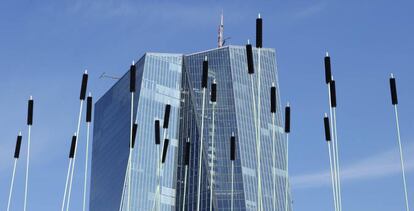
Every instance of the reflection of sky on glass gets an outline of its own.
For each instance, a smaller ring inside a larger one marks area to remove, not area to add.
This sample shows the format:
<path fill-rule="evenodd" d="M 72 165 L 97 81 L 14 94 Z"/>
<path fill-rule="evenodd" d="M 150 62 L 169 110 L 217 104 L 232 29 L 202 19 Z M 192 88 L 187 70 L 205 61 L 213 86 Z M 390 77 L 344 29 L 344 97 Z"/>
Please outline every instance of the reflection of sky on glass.
<path fill-rule="evenodd" d="M 326 147 L 323 140 L 322 115 L 328 110 L 327 93 L 323 73 L 323 55 L 326 50 L 330 50 L 338 95 L 338 131 L 341 144 L 341 163 L 344 169 L 343 194 L 343 206 L 349 210 L 403 210 L 403 192 L 398 160 L 395 129 L 388 87 L 388 78 L 390 71 L 396 75 L 400 101 L 400 115 L 403 143 L 406 147 L 408 188 L 414 183 L 411 150 L 414 102 L 411 95 L 413 42 L 412 3 L 407 1 L 397 3 L 381 1 L 373 3 L 353 1 L 347 3 L 327 1 L 299 1 L 288 3 L 277 1 L 265 3 L 228 1 L 228 2 L 213 1 L 198 3 L 187 1 L 173 3 L 165 1 L 144 4 L 130 1 L 85 1 L 3 2 L 0 11 L 1 43 L 0 58 L 0 122 L 2 138 L 0 145 L 0 205 L 6 203 L 12 168 L 12 157 L 16 136 L 19 129 L 23 130 L 23 153 L 26 148 L 26 101 L 29 95 L 33 95 L 35 100 L 35 110 L 32 146 L 32 159 L 29 193 L 29 210 L 55 210 L 60 207 L 64 186 L 70 140 L 76 126 L 80 80 L 85 67 L 90 71 L 90 91 L 98 98 L 115 82 L 110 79 L 98 79 L 102 72 L 121 77 L 133 59 L 138 59 L 145 51 L 187 53 L 216 47 L 217 30 L 221 8 L 225 13 L 225 36 L 230 44 L 245 44 L 247 39 L 254 40 L 254 24 L 256 15 L 259 11 L 264 19 L 264 45 L 276 48 L 282 104 L 288 101 L 292 104 L 291 172 L 294 181 L 292 185 L 295 210 L 332 210 L 330 187 L 323 181 L 330 178 L 324 175 L 329 166 Z M 13 205 L 21 204 L 23 199 L 24 152 L 18 165 Z M 77 166 L 72 200 L 77 201 L 70 206 L 75 210 L 80 210 L 83 165 L 80 161 Z M 373 166 L 385 156 L 391 156 L 383 166 Z M 85 138 L 85 128 L 81 132 L 81 139 Z M 85 155 L 79 151 L 80 160 Z M 311 179 L 316 175 L 323 175 L 315 179 Z M 409 189 L 411 197 L 414 190 Z"/>

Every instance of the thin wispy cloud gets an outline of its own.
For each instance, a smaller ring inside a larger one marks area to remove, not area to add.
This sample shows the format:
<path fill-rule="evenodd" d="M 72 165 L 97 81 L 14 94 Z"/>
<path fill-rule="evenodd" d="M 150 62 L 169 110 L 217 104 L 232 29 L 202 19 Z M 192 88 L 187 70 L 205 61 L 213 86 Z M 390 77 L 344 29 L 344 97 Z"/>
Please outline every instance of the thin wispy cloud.
<path fill-rule="evenodd" d="M 221 11 L 221 8 L 217 6 L 217 8 L 205 7 L 205 5 L 189 4 L 165 1 L 161 1 L 156 3 L 150 2 L 139 2 L 127 0 L 118 1 L 112 0 L 95 1 L 91 0 L 79 0 L 70 5 L 66 11 L 72 14 L 102 19 L 121 17 L 136 18 L 137 24 L 155 20 L 158 22 L 168 20 L 192 22 L 205 22 L 211 15 L 211 11 Z"/>
<path fill-rule="evenodd" d="M 327 2 L 322 1 L 317 3 L 316 3 L 306 7 L 303 7 L 294 12 L 293 13 L 293 17 L 297 19 L 300 19 L 307 18 L 311 16 L 315 15 L 323 11 L 327 6 Z"/>
<path fill-rule="evenodd" d="M 361 180 L 372 179 L 393 175 L 401 172 L 400 162 L 398 150 L 399 149 L 395 148 L 394 149 L 366 158 L 358 162 L 342 168 L 341 173 L 341 180 L 344 182 L 349 182 Z M 318 172 L 302 175 L 292 177 L 292 188 L 296 189 L 309 188 L 313 188 L 331 185 L 329 166 L 327 166 L 327 170 L 325 171 Z M 405 161 L 405 168 L 406 172 L 414 171 L 414 157 L 410 155 L 414 155 L 414 144 L 410 144 L 404 149 Z"/>

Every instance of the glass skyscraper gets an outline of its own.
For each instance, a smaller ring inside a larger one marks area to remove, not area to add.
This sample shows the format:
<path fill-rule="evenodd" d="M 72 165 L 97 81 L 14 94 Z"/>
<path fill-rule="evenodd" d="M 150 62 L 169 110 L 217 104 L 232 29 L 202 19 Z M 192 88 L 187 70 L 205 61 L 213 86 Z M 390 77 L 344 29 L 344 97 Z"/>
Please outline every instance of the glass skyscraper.
<path fill-rule="evenodd" d="M 260 75 L 261 115 L 260 119 L 262 204 L 263 210 L 280 210 L 285 210 L 286 163 L 285 136 L 282 126 L 282 114 L 279 102 L 276 114 L 276 124 L 273 129 L 270 111 L 270 88 L 273 83 L 278 86 L 275 50 L 266 48 L 260 49 L 260 63 L 258 49 L 254 49 L 255 72 L 253 78 L 254 91 L 252 91 L 251 75 L 247 73 L 246 51 L 244 46 L 226 46 L 224 47 L 187 55 L 148 53 L 137 62 L 137 91 L 135 95 L 134 115 L 138 124 L 136 143 L 132 158 L 131 203 L 131 210 L 153 210 L 155 203 L 157 157 L 158 152 L 154 140 L 154 120 L 159 119 L 162 125 L 165 105 L 170 104 L 172 108 L 167 137 L 171 140 L 161 179 L 161 210 L 188 210 L 197 210 L 198 177 L 201 173 L 200 210 L 210 210 L 210 187 L 213 186 L 213 210 L 230 210 L 231 185 L 230 137 L 233 133 L 236 138 L 236 159 L 234 163 L 234 210 L 257 210 L 257 168 L 256 139 L 252 98 L 258 95 L 257 83 L 259 63 L 261 71 Z M 119 210 L 121 204 L 126 205 L 125 193 L 129 188 L 125 179 L 129 150 L 130 110 L 129 75 L 127 72 L 96 104 L 92 164 L 92 174 L 90 204 L 90 211 Z M 201 85 L 202 63 L 206 56 L 209 64 L 208 83 L 205 99 L 204 129 L 201 128 L 202 92 Z M 184 147 L 187 140 L 191 143 L 190 162 L 188 170 L 186 191 L 184 189 L 184 164 L 183 157 Z M 214 148 L 212 147 L 213 131 L 213 107 L 210 101 L 211 84 L 214 79 L 217 84 L 217 103 L 214 110 L 215 117 L 214 126 Z M 202 129 L 204 136 L 201 172 L 199 172 L 199 142 Z M 276 165 L 272 158 L 272 129 L 276 130 Z M 213 164 L 213 183 L 210 178 Z M 276 201 L 272 200 L 275 189 Z M 184 191 L 187 198 L 183 204 Z M 281 101 L 278 94 L 277 102 Z"/>

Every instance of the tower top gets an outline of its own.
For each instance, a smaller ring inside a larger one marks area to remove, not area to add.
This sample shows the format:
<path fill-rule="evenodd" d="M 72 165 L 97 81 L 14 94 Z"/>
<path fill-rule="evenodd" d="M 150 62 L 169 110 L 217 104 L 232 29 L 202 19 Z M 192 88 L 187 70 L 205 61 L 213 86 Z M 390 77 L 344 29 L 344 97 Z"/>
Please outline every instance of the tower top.
<path fill-rule="evenodd" d="M 224 19 L 223 12 L 222 10 L 220 20 L 220 24 L 218 30 L 218 47 L 222 47 L 224 44 L 224 40 L 223 36 L 224 30 Z"/>

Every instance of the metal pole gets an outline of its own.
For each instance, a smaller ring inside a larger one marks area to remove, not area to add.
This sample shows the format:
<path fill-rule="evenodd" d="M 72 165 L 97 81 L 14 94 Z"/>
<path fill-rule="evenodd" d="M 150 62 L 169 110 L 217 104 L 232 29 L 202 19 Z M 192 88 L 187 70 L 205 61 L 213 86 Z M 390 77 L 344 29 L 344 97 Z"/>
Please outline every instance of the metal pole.
<path fill-rule="evenodd" d="M 183 200 L 182 211 L 185 211 L 186 194 L 187 182 L 187 178 L 189 162 L 190 154 L 190 146 L 189 137 L 185 145 L 184 152 L 184 162 L 185 168 L 184 185 L 184 189 Z"/>
<path fill-rule="evenodd" d="M 403 184 L 404 188 L 405 200 L 406 210 L 409 211 L 408 193 L 407 188 L 405 171 L 404 160 L 402 147 L 401 140 L 399 124 L 398 109 L 396 103 L 394 106 L 394 110 L 396 122 L 397 133 L 398 145 L 399 145 L 400 159 L 402 172 Z"/>
<path fill-rule="evenodd" d="M 68 186 L 68 182 L 69 180 L 71 167 L 72 161 L 72 159 L 69 159 L 69 163 L 68 167 L 66 180 L 65 185 L 65 189 L 62 203 L 61 210 L 64 211 L 64 208 L 66 199 L 66 195 Z"/>
<path fill-rule="evenodd" d="M 289 180 L 289 142 L 290 124 L 290 114 L 291 112 L 289 103 L 287 103 L 287 105 L 285 108 L 285 126 L 284 130 L 286 135 L 286 171 L 285 190 L 285 211 L 288 211 L 289 205 L 288 201 L 289 194 L 288 196 Z"/>
<path fill-rule="evenodd" d="M 397 137 L 399 147 L 400 159 L 402 174 L 403 184 L 404 188 L 405 200 L 406 210 L 409 211 L 409 207 L 408 194 L 406 180 L 405 172 L 404 159 L 402 146 L 401 139 L 399 123 L 398 110 L 398 106 L 397 108 L 398 102 L 397 91 L 396 84 L 396 80 L 393 75 L 394 74 L 391 74 L 390 81 L 390 86 L 392 103 L 394 107 L 395 119 L 396 121 Z"/>
<path fill-rule="evenodd" d="M 202 110 L 201 129 L 199 153 L 198 179 L 197 202 L 197 211 L 200 211 L 200 201 L 201 195 L 200 197 L 201 191 L 201 172 L 202 168 L 201 167 L 202 163 L 203 145 L 204 126 L 205 105 L 205 94 L 206 90 L 207 89 L 203 88 L 202 101 Z"/>
<path fill-rule="evenodd" d="M 257 110 L 257 154 L 258 164 L 257 168 L 258 174 L 258 197 L 259 211 L 263 210 L 262 200 L 261 167 L 261 59 L 262 37 L 262 19 L 260 14 L 259 12 L 258 17 L 256 20 L 256 44 L 258 55 L 258 79 L 257 86 L 258 98 L 257 105 L 258 103 Z"/>
<path fill-rule="evenodd" d="M 74 172 L 76 159 L 77 146 L 76 144 L 75 150 L 75 154 L 73 158 L 71 172 L 70 180 L 69 185 L 68 197 L 67 202 L 67 208 L 66 210 L 68 211 L 69 209 L 71 194 L 73 179 Z M 77 133 L 76 133 L 78 138 L 79 138 L 78 131 L 79 133 L 80 122 L 82 114 L 83 100 L 81 100 L 79 113 L 78 122 Z"/>
<path fill-rule="evenodd" d="M 337 131 L 337 124 L 336 109 L 337 108 L 333 107 L 333 117 L 334 135 L 334 139 L 336 143 L 335 146 L 335 150 L 337 169 L 337 178 L 338 204 L 339 211 L 342 211 L 342 204 L 341 189 L 340 170 L 339 158 L 339 154 L 338 145 L 339 145 Z"/>
<path fill-rule="evenodd" d="M 7 211 L 9 211 L 11 202 L 12 195 L 14 184 L 15 175 L 17 163 L 18 158 L 19 159 L 21 144 L 22 138 L 21 133 L 20 131 L 17 137 L 15 149 L 14 158 L 14 163 L 12 177 L 9 194 L 7 207 Z"/>
<path fill-rule="evenodd" d="M 208 80 L 208 63 L 207 58 L 206 56 L 203 62 L 202 85 L 202 91 L 203 89 L 202 98 L 202 106 L 201 123 L 200 140 L 199 145 L 200 143 L 199 152 L 198 180 L 197 201 L 197 211 L 200 211 L 200 203 L 201 195 L 200 197 L 201 191 L 201 180 L 202 174 L 201 176 L 202 166 L 203 144 L 204 129 L 204 125 L 205 105 L 205 96 Z"/>
<path fill-rule="evenodd" d="M 289 174 L 289 133 L 287 133 L 286 136 L 286 173 L 285 190 L 285 211 L 288 211 L 288 196 L 289 180 L 288 178 Z"/>
<path fill-rule="evenodd" d="M 160 151 L 160 148 L 161 144 L 159 144 L 157 149 L 158 151 L 158 175 L 157 192 L 157 210 L 159 211 L 160 209 L 161 189 L 161 176 L 162 166 L 161 159 L 160 159 L 162 155 Z M 167 131 L 165 128 L 164 131 L 162 142 L 163 141 L 166 139 L 167 135 Z M 164 120 L 165 122 L 165 119 Z"/>
<path fill-rule="evenodd" d="M 28 210 L 27 209 L 27 204 L 28 186 L 29 169 L 30 155 L 31 136 L 31 130 L 33 118 L 33 106 L 34 102 L 32 96 L 30 96 L 28 103 L 28 116 L 27 120 L 28 130 L 28 145 L 27 152 L 26 169 L 25 182 L 24 201 L 24 211 Z"/>
<path fill-rule="evenodd" d="M 214 159 L 215 155 L 214 154 L 215 150 L 214 145 L 214 137 L 215 127 L 214 129 L 215 123 L 214 125 L 215 117 L 215 103 L 213 103 L 212 118 L 212 152 L 211 157 L 212 163 L 210 175 L 211 178 L 210 179 L 211 184 L 210 187 L 210 211 L 212 211 L 213 200 L 213 196 L 214 178 Z"/>
<path fill-rule="evenodd" d="M 276 210 L 276 176 L 275 172 L 276 166 L 276 154 L 275 149 L 276 145 L 275 132 L 275 115 L 277 106 L 276 105 L 276 88 L 274 82 L 272 82 L 272 85 L 270 91 L 270 111 L 272 115 L 272 154 L 273 168 L 272 172 L 273 184 L 273 209 Z"/>
<path fill-rule="evenodd" d="M 85 155 L 86 153 L 85 160 L 85 166 L 84 179 L 83 198 L 83 211 L 86 211 L 86 202 L 87 184 L 88 168 L 88 164 L 89 158 L 88 160 L 89 151 L 89 147 L 90 131 L 90 127 L 92 107 L 92 100 L 91 93 L 89 93 L 89 95 L 87 99 L 87 113 L 86 117 L 87 127 L 87 131 L 86 148 Z"/>
<path fill-rule="evenodd" d="M 231 161 L 231 211 L 235 210 L 234 209 L 234 161 Z"/>
<path fill-rule="evenodd" d="M 130 131 L 129 148 L 129 152 L 128 161 L 129 165 L 128 178 L 128 182 L 127 203 L 127 211 L 131 210 L 130 209 L 131 203 L 131 185 L 133 164 L 131 163 L 131 159 L 133 152 L 133 126 L 134 122 L 133 118 L 134 110 L 134 95 L 136 88 L 136 70 L 135 63 L 133 60 L 132 63 L 130 67 L 130 91 L 131 95 L 130 106 Z"/>
<path fill-rule="evenodd" d="M 129 211 L 130 209 L 131 201 L 130 203 L 131 191 L 131 176 L 132 168 L 131 157 L 133 152 L 132 143 L 132 138 L 133 120 L 133 108 L 134 94 L 135 93 L 131 92 L 131 108 L 130 114 L 131 112 L 130 121 L 130 148 L 129 152 L 128 163 L 130 163 L 130 167 L 128 173 L 128 186 L 127 203 L 127 210 Z"/>
<path fill-rule="evenodd" d="M 247 60 L 248 74 L 250 75 L 251 83 L 252 100 L 253 110 L 253 117 L 255 132 L 256 151 L 257 157 L 257 161 L 256 165 L 259 166 L 260 164 L 259 159 L 260 161 L 258 142 L 258 130 L 256 112 L 257 112 L 256 107 L 255 93 L 254 82 L 253 73 L 254 75 L 254 67 L 253 52 L 252 47 L 249 40 L 248 39 L 248 43 L 246 46 L 246 54 Z M 260 201 L 259 186 L 258 184 L 257 191 L 257 210 L 260 211 Z M 256 172 L 259 173 L 259 171 Z"/>
<path fill-rule="evenodd" d="M 236 156 L 236 140 L 233 132 L 232 135 L 230 139 L 230 152 L 231 170 L 231 211 L 235 210 L 234 209 L 234 163 Z"/>
<path fill-rule="evenodd" d="M 121 198 L 119 210 L 120 211 L 122 210 L 123 202 L 125 194 L 126 188 L 126 181 L 127 177 L 125 175 L 124 179 L 123 188 Z M 126 170 L 126 174 L 127 176 L 127 172 L 129 171 L 129 165 L 130 165 L 128 161 Z"/>
<path fill-rule="evenodd" d="M 77 134 L 75 133 L 72 137 L 70 149 L 69 156 L 69 162 L 67 174 L 65 185 L 65 189 L 62 203 L 61 210 L 64 211 L 66 200 L 66 196 L 68 189 L 68 182 L 71 178 L 70 176 L 72 165 L 72 163 L 74 155 L 75 149 L 77 142 Z"/>
<path fill-rule="evenodd" d="M 88 76 L 87 71 L 86 69 L 83 75 L 81 88 L 80 99 L 80 106 L 78 118 L 77 128 L 76 135 L 78 139 L 79 137 L 79 133 L 82 115 L 82 111 L 83 105 L 85 99 L 87 84 Z M 74 172 L 76 161 L 77 148 L 78 144 L 76 144 L 74 150 L 73 160 L 72 163 L 70 180 L 69 185 L 69 189 L 67 203 L 67 211 L 69 210 L 71 194 L 73 179 Z"/>
<path fill-rule="evenodd" d="M 84 181 L 83 194 L 83 211 L 87 210 L 86 209 L 86 202 L 87 184 L 88 166 L 89 142 L 90 127 L 90 123 L 88 121 L 87 126 L 87 132 L 86 149 L 85 167 Z"/>
<path fill-rule="evenodd" d="M 185 207 L 186 195 L 186 190 L 187 180 L 187 176 L 188 166 L 185 166 L 185 170 L 184 183 L 184 189 L 183 202 L 182 211 L 185 211 Z"/>
<path fill-rule="evenodd" d="M 276 165 L 275 146 L 276 145 L 275 141 L 275 113 L 272 112 L 272 152 L 273 168 L 276 169 Z M 273 179 L 273 209 L 276 210 L 276 176 L 275 172 L 272 171 Z"/>
<path fill-rule="evenodd" d="M 332 183 L 333 196 L 334 200 L 334 205 L 335 211 L 338 211 L 336 194 L 335 187 L 334 169 L 333 166 L 331 148 L 331 139 L 332 141 L 330 126 L 330 122 L 329 118 L 325 112 L 324 117 L 324 124 L 325 134 L 325 138 L 328 144 L 328 148 L 330 167 Z"/>
<path fill-rule="evenodd" d="M 332 150 L 333 166 L 334 184 L 335 197 L 336 209 L 339 211 L 339 200 L 338 195 L 339 197 L 338 190 L 337 172 L 336 157 L 336 153 L 335 147 L 336 149 L 336 144 L 335 135 L 333 129 L 334 129 L 333 124 L 333 120 L 331 119 L 329 119 L 329 123 L 331 131 L 330 131 L 332 135 L 333 133 L 332 142 Z M 331 104 L 331 93 L 330 84 L 327 84 L 328 90 L 328 100 L 330 113 L 329 117 L 333 118 L 333 110 Z"/>
<path fill-rule="evenodd" d="M 333 165 L 332 158 L 331 148 L 331 144 L 332 143 L 328 142 L 329 162 L 330 160 L 330 170 L 331 174 L 332 186 L 334 201 L 334 206 L 335 210 L 338 210 L 336 198 L 335 182 L 334 175 Z"/>
<path fill-rule="evenodd" d="M 212 166 L 211 164 L 210 179 L 210 184 L 211 182 L 210 189 L 210 211 L 213 211 L 213 196 L 214 178 L 214 174 L 215 152 L 214 137 L 215 139 L 215 116 L 216 96 L 217 92 L 216 94 L 217 89 L 216 82 L 214 79 L 211 88 L 211 92 L 212 112 L 212 143 L 211 158 Z"/>
<path fill-rule="evenodd" d="M 260 87 L 261 81 L 261 74 L 260 76 L 261 70 L 261 64 L 260 59 L 261 61 L 260 52 L 260 48 L 258 48 L 258 82 L 257 84 L 258 94 L 257 121 L 257 147 L 258 167 L 258 181 L 259 201 L 259 207 L 261 211 L 263 209 L 262 204 L 262 199 L 261 180 L 261 120 L 260 116 L 261 110 L 261 85 Z"/>
<path fill-rule="evenodd" d="M 11 200 L 12 196 L 13 189 L 15 176 L 17 161 L 19 159 L 15 158 L 14 161 L 14 165 L 13 170 L 11 183 L 10 188 L 9 194 L 7 207 L 7 211 L 11 210 L 10 209 Z"/>

